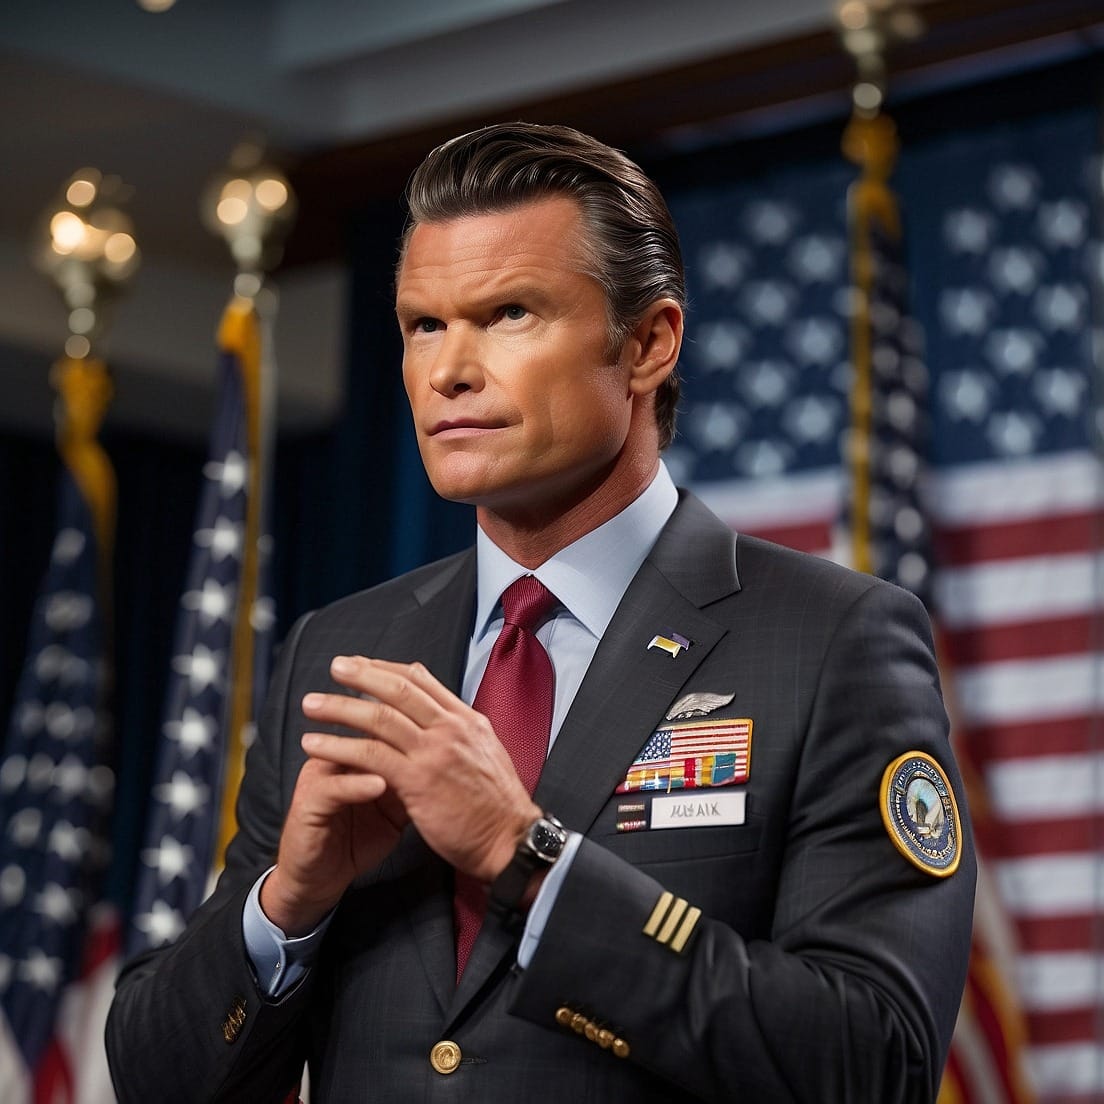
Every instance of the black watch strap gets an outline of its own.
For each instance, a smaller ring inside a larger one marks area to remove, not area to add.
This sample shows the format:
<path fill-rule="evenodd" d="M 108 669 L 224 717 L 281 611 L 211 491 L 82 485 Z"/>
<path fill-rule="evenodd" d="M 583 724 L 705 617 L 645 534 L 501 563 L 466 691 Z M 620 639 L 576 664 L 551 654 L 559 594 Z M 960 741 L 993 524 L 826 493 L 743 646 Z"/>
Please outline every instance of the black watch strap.
<path fill-rule="evenodd" d="M 566 841 L 566 831 L 559 820 L 544 813 L 529 828 L 519 844 L 511 861 L 490 886 L 487 910 L 504 919 L 519 916 L 521 902 L 534 872 L 551 867 L 559 857 Z"/>

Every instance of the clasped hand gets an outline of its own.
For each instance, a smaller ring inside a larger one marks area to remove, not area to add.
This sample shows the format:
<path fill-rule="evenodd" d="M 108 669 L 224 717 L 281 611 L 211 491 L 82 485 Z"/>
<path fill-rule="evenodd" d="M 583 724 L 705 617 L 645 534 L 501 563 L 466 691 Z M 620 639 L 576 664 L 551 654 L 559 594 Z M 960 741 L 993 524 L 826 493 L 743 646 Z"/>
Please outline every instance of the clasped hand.
<path fill-rule="evenodd" d="M 405 824 L 412 821 L 427 844 L 456 869 L 488 883 L 507 866 L 525 829 L 539 814 L 488 720 L 454 695 L 420 664 L 408 664 L 339 655 L 330 666 L 335 681 L 360 695 L 309 693 L 303 698 L 303 712 L 312 723 L 347 726 L 365 734 L 361 739 L 310 731 L 301 740 L 308 757 L 299 775 L 280 841 L 277 867 L 262 886 L 261 905 L 267 916 L 291 937 L 313 929 L 357 875 L 373 868 L 389 854 Z"/>

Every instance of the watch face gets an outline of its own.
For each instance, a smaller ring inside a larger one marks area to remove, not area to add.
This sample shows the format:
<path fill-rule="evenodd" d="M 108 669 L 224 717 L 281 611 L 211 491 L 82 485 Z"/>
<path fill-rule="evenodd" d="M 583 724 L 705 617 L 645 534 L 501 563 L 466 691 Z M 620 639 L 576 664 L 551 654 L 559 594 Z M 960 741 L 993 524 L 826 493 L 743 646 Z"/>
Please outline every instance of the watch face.
<path fill-rule="evenodd" d="M 546 820 L 542 819 L 535 823 L 531 831 L 530 840 L 533 848 L 540 857 L 550 862 L 555 860 L 559 855 L 564 845 L 565 837 L 564 830 Z"/>

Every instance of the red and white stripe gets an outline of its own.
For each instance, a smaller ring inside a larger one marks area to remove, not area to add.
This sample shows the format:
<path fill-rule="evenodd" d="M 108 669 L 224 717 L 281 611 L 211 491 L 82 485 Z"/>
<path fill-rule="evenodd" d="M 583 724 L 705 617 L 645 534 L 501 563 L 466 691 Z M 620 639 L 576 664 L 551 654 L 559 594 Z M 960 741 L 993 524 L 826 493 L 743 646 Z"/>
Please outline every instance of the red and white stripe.
<path fill-rule="evenodd" d="M 1013 979 L 1028 1022 L 1027 1064 L 1040 1101 L 1068 1103 L 1104 1099 L 1104 620 L 1104 467 L 1092 453 L 1080 451 L 1023 460 L 975 464 L 942 470 L 932 478 L 926 495 L 936 544 L 935 602 L 949 678 L 947 689 L 960 749 L 979 774 L 987 807 L 979 821 L 978 841 L 1017 941 Z M 840 515 L 842 480 L 837 471 L 753 484 L 734 482 L 695 489 L 735 529 L 845 561 L 832 529 Z"/>
<path fill-rule="evenodd" d="M 28 1069 L 4 1016 L 0 1016 L 0 1099 L 6 1104 L 115 1104 L 116 1099 L 108 1068 L 104 1040 L 105 1026 L 120 962 L 120 924 L 116 908 L 103 903 L 95 907 L 90 915 L 80 976 L 64 990 L 58 1012 L 53 1039 L 34 1070 Z"/>
<path fill-rule="evenodd" d="M 931 506 L 940 564 L 935 597 L 951 663 L 959 742 L 980 772 L 988 805 L 984 834 L 978 840 L 990 858 L 1001 901 L 1014 923 L 1019 946 L 1014 976 L 1028 1026 L 1027 1064 L 1042 1101 L 1090 1101 L 1104 1097 L 1104 699 L 1104 527 L 1104 469 L 1091 453 L 1078 452 L 1012 463 L 980 465 L 944 472 L 934 480 Z"/>

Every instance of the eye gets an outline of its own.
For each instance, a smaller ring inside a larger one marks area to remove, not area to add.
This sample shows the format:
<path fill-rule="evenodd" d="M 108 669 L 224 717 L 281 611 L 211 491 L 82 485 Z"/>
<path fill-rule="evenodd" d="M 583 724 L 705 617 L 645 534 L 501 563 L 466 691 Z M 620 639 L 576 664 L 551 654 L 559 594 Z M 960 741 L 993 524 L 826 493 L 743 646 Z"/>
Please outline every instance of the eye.
<path fill-rule="evenodd" d="M 502 308 L 501 314 L 503 318 L 512 321 L 518 321 L 526 317 L 529 313 L 527 309 L 517 304 L 509 304 Z"/>
<path fill-rule="evenodd" d="M 423 317 L 416 320 L 413 327 L 414 332 L 428 334 L 437 332 L 442 328 L 442 324 L 439 320 L 428 317 Z"/>

